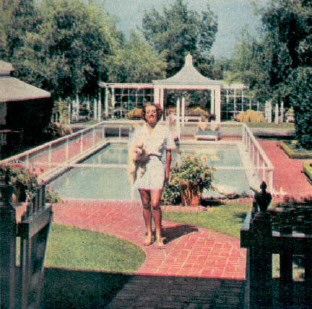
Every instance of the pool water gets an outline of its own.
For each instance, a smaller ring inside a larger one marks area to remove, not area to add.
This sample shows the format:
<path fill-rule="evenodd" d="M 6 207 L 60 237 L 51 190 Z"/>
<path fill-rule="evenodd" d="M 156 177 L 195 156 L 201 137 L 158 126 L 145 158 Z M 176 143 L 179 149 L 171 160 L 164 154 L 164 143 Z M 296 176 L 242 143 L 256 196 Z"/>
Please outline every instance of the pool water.
<path fill-rule="evenodd" d="M 76 167 L 63 174 L 49 184 L 49 188 L 58 193 L 61 198 L 92 199 L 119 200 L 128 200 L 133 198 L 133 194 L 127 173 L 128 150 L 126 143 L 112 143 L 82 162 L 87 166 L 81 167 Z M 236 192 L 237 193 L 249 192 L 249 186 L 237 145 L 216 145 L 212 144 L 206 145 L 185 144 L 180 147 L 180 155 L 174 152 L 174 157 L 173 164 L 177 164 L 181 158 L 181 155 L 192 155 L 199 156 L 211 166 L 215 167 L 214 178 L 213 185 L 223 192 L 228 193 Z M 209 191 L 204 191 L 204 195 L 213 195 L 214 192 Z M 139 198 L 136 193 L 135 198 Z"/>

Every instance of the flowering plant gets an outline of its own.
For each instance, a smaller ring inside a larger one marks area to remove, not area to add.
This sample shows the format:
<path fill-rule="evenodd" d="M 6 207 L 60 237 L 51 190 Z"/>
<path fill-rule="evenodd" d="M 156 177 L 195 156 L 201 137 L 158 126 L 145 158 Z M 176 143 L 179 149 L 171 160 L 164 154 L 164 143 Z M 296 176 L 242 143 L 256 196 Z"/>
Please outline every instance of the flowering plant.
<path fill-rule="evenodd" d="M 182 158 L 181 163 L 172 169 L 172 175 L 171 182 L 174 184 L 192 183 L 194 185 L 198 186 L 201 192 L 205 188 L 209 189 L 211 185 L 212 181 L 213 168 L 209 167 L 207 163 L 207 158 L 202 157 L 202 158 L 194 156 L 186 156 Z"/>
<path fill-rule="evenodd" d="M 29 197 L 31 197 L 33 193 L 39 186 L 37 175 L 33 173 L 26 168 L 19 165 L 21 164 L 16 164 L 16 166 L 8 166 L 4 165 L 0 166 L 0 178 L 2 182 L 6 175 L 9 179 L 12 185 L 16 188 L 19 202 L 25 202 Z"/>
<path fill-rule="evenodd" d="M 180 192 L 181 199 L 183 205 L 190 205 L 195 206 L 200 204 L 201 196 L 202 192 L 204 188 L 209 189 L 211 185 L 213 178 L 213 173 L 214 169 L 208 166 L 207 162 L 207 158 L 202 157 L 202 158 L 194 156 L 185 156 L 181 158 L 181 163 L 173 167 L 170 182 L 165 189 L 164 194 L 165 197 L 171 196 L 168 194 L 168 190 L 175 191 L 175 200 L 178 200 L 176 196 L 176 192 Z"/>

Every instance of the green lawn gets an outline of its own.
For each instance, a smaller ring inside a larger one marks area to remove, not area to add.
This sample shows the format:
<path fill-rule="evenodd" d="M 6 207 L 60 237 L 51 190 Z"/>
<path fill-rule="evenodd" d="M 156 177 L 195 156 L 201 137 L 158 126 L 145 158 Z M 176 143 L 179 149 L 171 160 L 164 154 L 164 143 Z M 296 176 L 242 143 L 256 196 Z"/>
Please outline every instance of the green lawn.
<path fill-rule="evenodd" d="M 261 122 L 259 123 L 245 123 L 251 128 L 264 128 L 281 129 L 291 130 L 295 129 L 294 123 L 283 123 L 277 124 L 273 123 Z"/>
<path fill-rule="evenodd" d="M 130 274 L 134 272 L 141 266 L 145 259 L 145 254 L 141 249 L 130 243 L 111 236 L 94 232 L 53 224 L 49 238 L 45 272 L 45 284 L 43 302 L 45 309 L 66 308 L 104 308 L 114 296 L 127 282 L 131 276 Z"/>
<path fill-rule="evenodd" d="M 231 204 L 222 205 L 217 207 L 210 207 L 208 211 L 198 212 L 164 212 L 164 218 L 170 220 L 181 223 L 194 225 L 205 228 L 220 232 L 234 237 L 239 238 L 240 234 L 240 229 L 242 226 L 244 219 L 246 215 L 251 209 L 251 204 L 238 204 L 235 203 Z"/>
<path fill-rule="evenodd" d="M 79 269 L 97 271 L 107 271 L 114 272 L 131 273 L 137 270 L 143 262 L 145 258 L 144 252 L 136 246 L 129 242 L 123 241 L 118 238 L 99 233 L 53 224 L 49 239 L 46 263 L 46 267 L 60 267 L 72 269 Z"/>

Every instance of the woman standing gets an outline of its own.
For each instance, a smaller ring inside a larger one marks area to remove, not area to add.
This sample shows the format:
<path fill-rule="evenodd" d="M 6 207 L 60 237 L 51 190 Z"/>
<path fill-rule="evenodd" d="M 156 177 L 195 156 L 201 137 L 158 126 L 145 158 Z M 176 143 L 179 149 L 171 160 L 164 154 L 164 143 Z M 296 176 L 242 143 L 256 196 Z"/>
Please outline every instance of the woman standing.
<path fill-rule="evenodd" d="M 158 123 L 161 117 L 162 113 L 161 109 L 153 103 L 149 103 L 144 106 L 142 116 L 145 121 L 142 127 L 138 128 L 134 133 L 131 144 L 140 146 L 144 153 L 144 159 L 140 162 L 136 162 L 142 166 L 142 161 L 144 166 L 140 173 L 137 173 L 134 185 L 139 191 L 143 207 L 143 214 L 146 230 L 146 234 L 144 242 L 146 246 L 151 245 L 154 241 L 154 237 L 152 231 L 152 217 L 154 221 L 156 236 L 156 244 L 160 247 L 164 246 L 162 235 L 162 214 L 160 206 L 163 187 L 166 182 L 169 178 L 171 173 L 172 149 L 175 149 L 175 144 L 168 126 L 162 125 Z"/>

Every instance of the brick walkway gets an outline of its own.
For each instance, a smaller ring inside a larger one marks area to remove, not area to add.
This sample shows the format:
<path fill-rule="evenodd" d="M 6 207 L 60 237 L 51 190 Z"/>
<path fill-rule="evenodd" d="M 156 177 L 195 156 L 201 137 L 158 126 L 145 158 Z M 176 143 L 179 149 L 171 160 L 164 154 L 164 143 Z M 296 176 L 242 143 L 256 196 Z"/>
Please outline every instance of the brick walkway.
<path fill-rule="evenodd" d="M 99 232 L 107 233 L 135 243 L 145 251 L 146 257 L 145 262 L 124 288 L 117 295 L 109 307 L 114 308 L 242 308 L 243 288 L 245 276 L 246 256 L 246 251 L 240 248 L 239 240 L 211 231 L 184 224 L 180 224 L 164 221 L 164 234 L 168 242 L 164 249 L 159 249 L 154 245 L 147 247 L 142 246 L 144 229 L 141 207 L 138 203 L 89 201 L 72 200 L 54 206 L 54 222 L 70 225 Z"/>
<path fill-rule="evenodd" d="M 305 160 L 294 159 L 290 159 L 278 145 L 278 141 L 267 140 L 263 140 L 259 142 L 270 159 L 274 167 L 274 181 L 275 195 L 280 196 L 287 195 L 292 196 L 298 199 L 303 197 L 307 197 L 312 196 L 312 185 L 308 181 L 306 176 L 302 172 L 302 165 Z"/>

